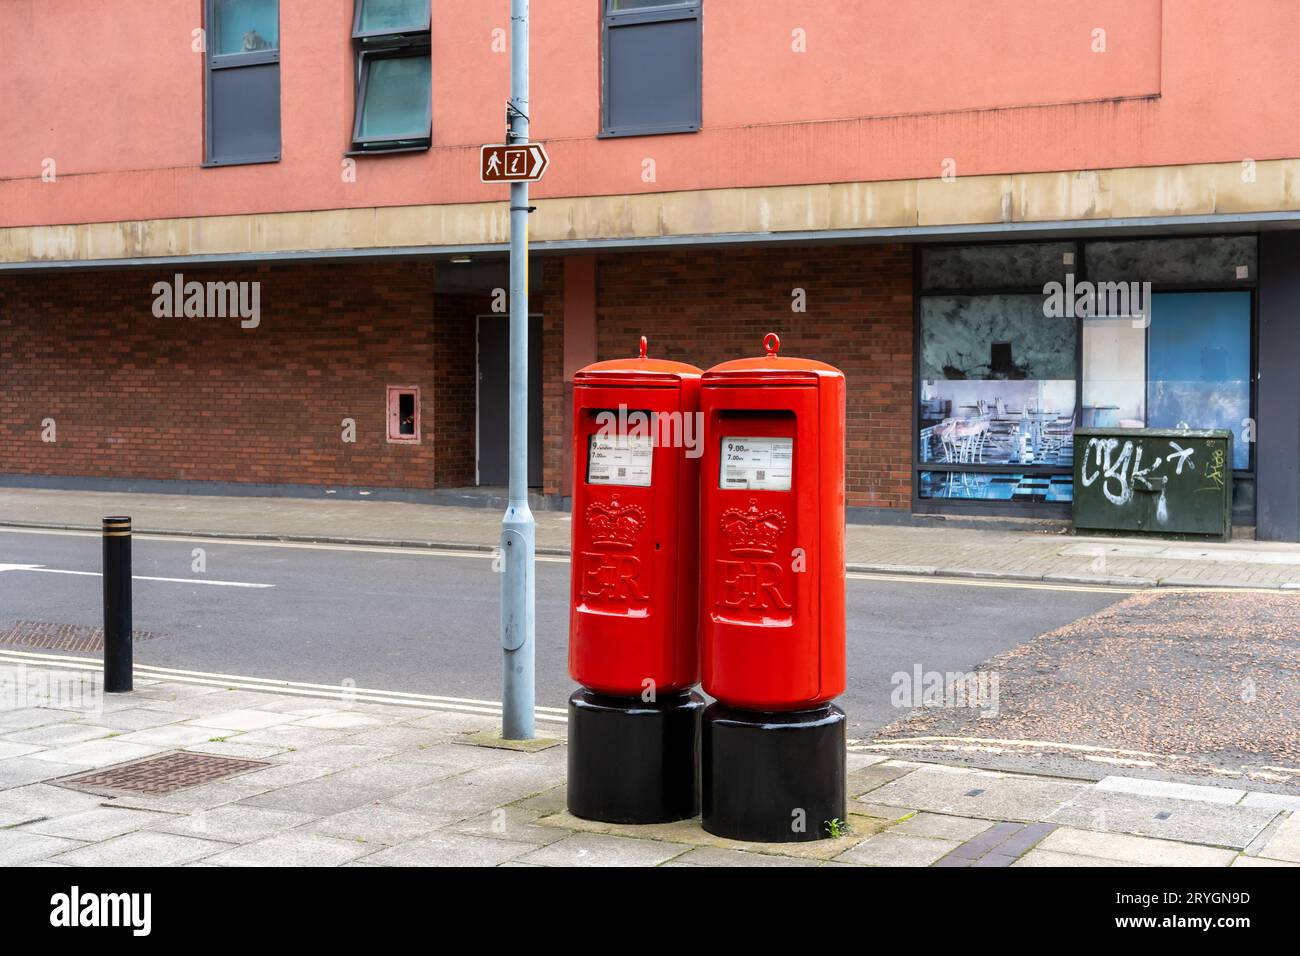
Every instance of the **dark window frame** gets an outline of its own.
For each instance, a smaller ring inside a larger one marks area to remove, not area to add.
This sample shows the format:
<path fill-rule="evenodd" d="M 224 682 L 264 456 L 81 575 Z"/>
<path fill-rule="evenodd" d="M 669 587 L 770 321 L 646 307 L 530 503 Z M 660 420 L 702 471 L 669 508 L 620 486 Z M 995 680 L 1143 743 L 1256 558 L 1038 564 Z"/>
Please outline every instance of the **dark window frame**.
<path fill-rule="evenodd" d="M 703 72 L 703 0 L 668 0 L 658 5 L 617 11 L 609 9 L 613 0 L 601 0 L 601 128 L 597 138 L 614 138 L 699 132 L 702 126 Z M 638 25 L 671 22 L 680 20 L 694 20 L 696 25 L 694 46 L 696 78 L 695 114 L 693 119 L 679 123 L 639 125 L 611 128 L 609 85 L 610 81 L 609 34 L 611 29 L 628 29 Z"/>
<path fill-rule="evenodd" d="M 213 157 L 214 141 L 212 123 L 212 81 L 214 73 L 230 69 L 274 65 L 277 69 L 277 96 L 280 92 L 279 71 L 281 43 L 280 26 L 280 3 L 276 0 L 276 46 L 274 50 L 262 50 L 245 53 L 219 54 L 213 53 L 214 32 L 217 24 L 216 11 L 217 0 L 204 0 L 203 8 L 204 24 L 204 155 L 202 166 L 206 168 L 273 163 L 281 162 L 283 146 L 272 152 L 222 158 Z M 282 137 L 282 118 L 277 111 L 280 122 L 277 139 Z"/>
<path fill-rule="evenodd" d="M 926 288 L 923 284 L 923 257 L 925 250 L 978 245 L 1007 245 L 1031 243 L 1073 243 L 1075 256 L 1073 268 L 1079 281 L 1089 280 L 1086 251 L 1089 242 L 1211 238 L 1247 235 L 1254 237 L 1258 246 L 1259 233 L 1189 233 L 1050 237 L 1037 240 L 1020 238 L 990 241 L 944 241 L 913 245 L 912 324 L 913 341 L 911 410 L 912 512 L 917 514 L 996 515 L 1013 517 L 1070 519 L 1073 503 L 1039 502 L 1021 503 L 974 499 L 921 497 L 921 472 L 1005 473 L 1012 470 L 1029 474 L 1061 474 L 1061 466 L 926 462 L 920 460 L 920 413 L 921 371 L 920 342 L 922 297 L 933 295 L 1039 294 L 1043 289 L 1014 286 L 959 290 Z M 1152 293 L 1247 291 L 1251 294 L 1250 357 L 1250 416 L 1258 428 L 1258 331 L 1259 269 L 1257 264 L 1250 278 L 1227 284 L 1221 280 L 1198 283 L 1152 282 Z M 1083 398 L 1083 317 L 1076 317 L 1075 366 L 1075 428 L 1079 427 Z M 1233 469 L 1234 483 L 1256 483 L 1258 440 L 1251 443 L 1248 469 Z M 1248 521 L 1234 510 L 1233 524 L 1254 524 L 1253 514 Z"/>
<path fill-rule="evenodd" d="M 370 67 L 376 60 L 413 57 L 431 58 L 431 27 L 432 3 L 429 4 L 430 15 L 422 25 L 418 23 L 404 28 L 362 32 L 360 24 L 364 0 L 354 0 L 354 13 L 352 27 L 352 40 L 354 48 L 354 116 L 351 144 L 345 155 L 350 157 L 384 155 L 407 152 L 426 151 L 431 148 L 433 99 L 431 90 L 422 128 L 404 136 L 361 137 L 361 128 L 369 82 Z"/>

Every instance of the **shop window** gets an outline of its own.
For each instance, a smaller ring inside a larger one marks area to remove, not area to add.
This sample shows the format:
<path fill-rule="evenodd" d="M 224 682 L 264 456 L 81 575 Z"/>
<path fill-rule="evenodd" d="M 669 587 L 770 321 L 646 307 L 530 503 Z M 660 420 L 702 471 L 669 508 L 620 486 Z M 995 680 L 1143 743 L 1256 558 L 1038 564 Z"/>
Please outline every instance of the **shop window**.
<path fill-rule="evenodd" d="M 420 443 L 420 411 L 419 388 L 414 386 L 390 386 L 387 391 L 387 407 L 388 419 L 387 436 L 390 443 Z"/>
<path fill-rule="evenodd" d="M 920 367 L 918 461 L 948 465 L 1005 466 L 1007 474 L 999 477 L 1022 479 L 1048 468 L 1070 470 L 1076 389 L 1074 365 L 1076 330 L 1073 318 L 1045 316 L 1042 295 L 992 294 L 986 295 L 923 297 L 920 308 Z M 929 481 L 921 480 L 921 496 L 1026 500 L 1030 484 L 1014 494 L 1008 481 L 961 482 L 955 487 L 938 472 Z M 1044 493 L 1035 500 L 1056 500 Z"/>
<path fill-rule="evenodd" d="M 602 87 L 602 136 L 642 135 L 698 131 L 701 123 L 702 71 L 701 0 L 604 0 Z"/>
<path fill-rule="evenodd" d="M 1253 459 L 1253 290 L 1257 277 L 1257 248 L 1253 235 L 926 247 L 918 253 L 916 493 L 919 499 L 1020 503 L 1048 512 L 1071 500 L 1074 427 L 1228 429 L 1234 433 L 1235 493 L 1239 509 L 1250 508 Z"/>
<path fill-rule="evenodd" d="M 205 165 L 215 166 L 279 161 L 281 151 L 279 37 L 279 0 L 207 0 L 205 13 L 207 26 L 206 57 Z"/>
<path fill-rule="evenodd" d="M 1083 323 L 1084 372 L 1082 422 L 1095 427 L 1226 428 L 1234 433 L 1233 466 L 1240 471 L 1250 468 L 1251 436 L 1247 434 L 1251 403 L 1251 294 L 1247 291 L 1157 293 L 1152 296 L 1149 322 L 1085 319 Z"/>
<path fill-rule="evenodd" d="M 430 0 L 355 0 L 353 38 L 356 55 L 356 88 L 352 151 L 353 155 L 428 149 L 431 143 L 432 85 L 430 42 Z"/>

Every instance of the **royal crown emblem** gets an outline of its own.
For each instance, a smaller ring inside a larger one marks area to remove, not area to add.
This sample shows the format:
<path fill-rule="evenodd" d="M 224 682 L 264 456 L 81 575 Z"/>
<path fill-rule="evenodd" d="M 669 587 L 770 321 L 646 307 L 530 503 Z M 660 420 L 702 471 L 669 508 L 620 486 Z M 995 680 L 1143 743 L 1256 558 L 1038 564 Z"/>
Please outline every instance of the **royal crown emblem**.
<path fill-rule="evenodd" d="M 763 556 L 770 556 L 776 552 L 778 541 L 787 524 L 786 518 L 779 510 L 773 509 L 762 512 L 758 510 L 757 499 L 751 498 L 747 509 L 730 508 L 721 515 L 721 522 L 729 549 L 733 554 Z"/>
<path fill-rule="evenodd" d="M 630 550 L 647 520 L 645 511 L 637 505 L 620 506 L 618 497 L 614 497 L 608 503 L 594 502 L 586 507 L 586 523 L 592 535 L 592 547 L 602 550 Z"/>

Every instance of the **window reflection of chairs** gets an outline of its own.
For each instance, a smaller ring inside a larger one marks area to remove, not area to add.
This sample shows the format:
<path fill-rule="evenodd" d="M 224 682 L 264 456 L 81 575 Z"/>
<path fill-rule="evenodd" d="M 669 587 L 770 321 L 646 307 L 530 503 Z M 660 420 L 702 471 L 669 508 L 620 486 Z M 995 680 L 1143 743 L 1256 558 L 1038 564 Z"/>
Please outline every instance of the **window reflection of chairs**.
<path fill-rule="evenodd" d="M 984 463 L 985 450 L 989 437 L 990 420 L 986 418 L 974 418 L 970 419 L 946 419 L 934 428 L 933 434 L 940 442 L 940 461 L 947 463 Z"/>
<path fill-rule="evenodd" d="M 1073 416 L 1060 416 L 1044 423 L 1040 445 L 1040 459 L 1052 463 L 1061 463 L 1066 457 L 1066 451 L 1072 459 Z"/>

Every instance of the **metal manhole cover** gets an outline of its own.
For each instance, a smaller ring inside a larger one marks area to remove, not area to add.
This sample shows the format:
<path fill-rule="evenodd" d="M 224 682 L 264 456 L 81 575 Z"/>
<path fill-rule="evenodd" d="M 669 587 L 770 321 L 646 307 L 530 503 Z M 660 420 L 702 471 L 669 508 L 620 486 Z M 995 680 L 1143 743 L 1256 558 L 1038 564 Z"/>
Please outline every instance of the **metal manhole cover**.
<path fill-rule="evenodd" d="M 103 628 L 96 626 L 62 624 L 40 621 L 20 620 L 7 627 L 0 627 L 0 644 L 17 646 L 70 651 L 103 651 Z M 136 630 L 132 632 L 133 643 L 155 639 L 163 636 L 155 632 Z"/>
<path fill-rule="evenodd" d="M 62 787 L 100 794 L 120 794 L 161 796 L 269 766 L 267 762 L 188 752 L 172 752 L 52 781 Z"/>

